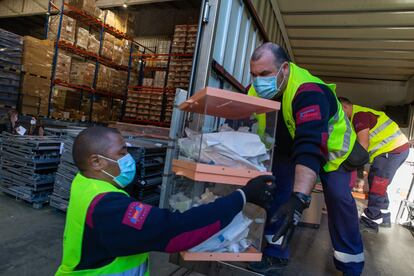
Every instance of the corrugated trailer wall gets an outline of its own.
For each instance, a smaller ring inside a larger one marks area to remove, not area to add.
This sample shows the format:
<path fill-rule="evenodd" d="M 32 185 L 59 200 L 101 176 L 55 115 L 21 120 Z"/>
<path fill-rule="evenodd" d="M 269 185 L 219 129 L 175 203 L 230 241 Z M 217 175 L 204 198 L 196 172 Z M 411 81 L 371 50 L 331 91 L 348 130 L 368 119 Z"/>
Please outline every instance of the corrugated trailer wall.
<path fill-rule="evenodd" d="M 249 63 L 250 57 L 256 47 L 262 44 L 265 40 L 254 19 L 248 7 L 248 1 L 238 0 L 221 1 L 217 0 L 210 0 L 210 15 L 208 23 L 204 25 L 197 71 L 195 78 L 194 92 L 205 86 L 221 87 L 219 77 L 211 71 L 211 62 L 214 60 L 219 64 L 240 83 L 244 86 L 249 85 L 251 81 Z M 254 0 L 250 2 L 252 3 L 270 41 L 275 42 L 286 47 L 281 30 L 279 27 L 272 1 Z M 230 90 L 236 90 L 229 83 L 225 82 L 223 88 Z M 208 71 L 200 66 L 208 67 Z M 209 50 L 207 45 L 210 43 L 211 45 Z M 207 79 L 202 79 L 204 75 Z M 215 24 L 214 28 L 210 25 Z"/>

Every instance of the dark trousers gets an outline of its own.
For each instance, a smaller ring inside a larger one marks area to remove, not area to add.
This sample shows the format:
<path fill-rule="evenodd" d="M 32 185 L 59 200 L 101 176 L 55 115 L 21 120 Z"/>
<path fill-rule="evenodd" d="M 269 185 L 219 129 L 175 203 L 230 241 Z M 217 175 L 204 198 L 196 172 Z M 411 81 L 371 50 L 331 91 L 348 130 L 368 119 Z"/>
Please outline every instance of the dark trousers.
<path fill-rule="evenodd" d="M 388 153 L 377 156 L 372 163 L 368 177 L 369 189 L 368 205 L 361 217 L 361 222 L 372 228 L 377 228 L 380 223 L 389 224 L 391 215 L 388 209 L 389 205 L 389 201 L 387 193 L 387 186 L 391 183 L 394 176 L 399 167 L 401 166 L 408 156 L 409 150 L 399 153 Z"/>
<path fill-rule="evenodd" d="M 320 178 L 323 186 L 326 205 L 328 210 L 328 220 L 329 230 L 334 251 L 334 262 L 337 269 L 349 275 L 360 275 L 364 265 L 364 260 L 363 245 L 359 229 L 358 215 L 356 205 L 351 193 L 350 184 L 353 174 L 341 168 L 336 171 L 327 173 L 325 172 L 320 173 Z M 269 218 L 273 215 L 280 206 L 288 201 L 293 189 L 294 167 L 290 164 L 285 162 L 276 166 L 275 173 L 277 186 L 276 197 L 268 213 Z M 276 243 L 271 243 L 271 237 L 280 226 L 281 221 L 276 221 L 275 223 L 266 225 L 265 234 L 266 239 L 269 243 L 264 250 L 264 253 L 269 256 L 284 258 L 289 258 L 289 249 L 282 250 L 280 246 Z"/>

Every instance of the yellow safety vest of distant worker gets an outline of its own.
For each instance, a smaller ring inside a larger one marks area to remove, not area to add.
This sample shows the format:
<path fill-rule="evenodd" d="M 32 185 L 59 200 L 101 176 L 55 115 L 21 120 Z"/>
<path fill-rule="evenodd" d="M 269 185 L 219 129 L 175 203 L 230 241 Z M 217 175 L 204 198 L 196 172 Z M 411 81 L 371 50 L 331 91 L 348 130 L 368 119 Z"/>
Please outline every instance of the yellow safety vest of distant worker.
<path fill-rule="evenodd" d="M 130 256 L 118 257 L 113 261 L 107 265 L 96 269 L 80 270 L 75 271 L 76 266 L 78 265 L 81 259 L 82 243 L 83 240 L 84 224 L 89 206 L 95 197 L 100 194 L 110 192 L 117 192 L 127 194 L 127 193 L 104 181 L 87 178 L 78 173 L 73 182 L 71 188 L 71 195 L 67 212 L 67 219 L 64 233 L 63 252 L 63 259 L 61 265 L 56 273 L 57 276 L 64 275 L 125 275 L 126 272 L 129 275 L 149 276 L 148 253 L 139 254 Z"/>
<path fill-rule="evenodd" d="M 356 135 L 352 128 L 351 124 L 345 114 L 339 101 L 337 99 L 337 106 L 338 106 L 336 114 L 329 120 L 328 124 L 329 128 L 327 145 L 328 145 L 328 160 L 323 169 L 328 172 L 337 170 L 342 163 L 347 159 L 352 150 L 356 140 Z M 284 121 L 292 138 L 294 139 L 295 135 L 296 126 L 293 115 L 292 106 L 294 97 L 298 88 L 305 83 L 316 83 L 326 85 L 335 95 L 336 85 L 334 84 L 327 84 L 318 78 L 312 75 L 306 70 L 297 66 L 293 63 L 289 63 L 290 67 L 290 74 L 287 86 L 282 97 L 282 108 Z M 266 114 L 257 114 L 256 118 L 258 125 L 257 133 L 263 138 L 266 128 Z M 247 95 L 258 97 L 253 85 L 251 85 Z"/>
<path fill-rule="evenodd" d="M 407 143 L 409 141 L 401 131 L 396 123 L 392 120 L 383 112 L 374 110 L 369 108 L 363 107 L 357 105 L 353 105 L 351 121 L 353 121 L 355 114 L 359 112 L 369 112 L 377 116 L 377 123 L 373 128 L 369 130 L 369 145 L 367 150 L 369 154 L 370 158 L 370 162 L 371 164 L 376 157 L 381 154 L 389 152 Z"/>

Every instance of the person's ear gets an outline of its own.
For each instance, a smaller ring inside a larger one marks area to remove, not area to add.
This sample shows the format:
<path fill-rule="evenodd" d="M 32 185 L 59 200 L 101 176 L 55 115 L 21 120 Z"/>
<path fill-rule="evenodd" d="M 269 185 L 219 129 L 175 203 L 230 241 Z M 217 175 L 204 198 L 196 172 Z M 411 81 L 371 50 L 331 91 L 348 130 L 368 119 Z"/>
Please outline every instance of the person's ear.
<path fill-rule="evenodd" d="M 105 168 L 106 168 L 107 164 L 107 162 L 104 158 L 100 158 L 98 154 L 92 154 L 88 159 L 88 164 L 92 170 L 99 171 L 100 171 Z"/>
<path fill-rule="evenodd" d="M 289 71 L 289 62 L 285 62 L 282 66 L 282 69 L 283 73 L 285 76 L 288 75 Z"/>

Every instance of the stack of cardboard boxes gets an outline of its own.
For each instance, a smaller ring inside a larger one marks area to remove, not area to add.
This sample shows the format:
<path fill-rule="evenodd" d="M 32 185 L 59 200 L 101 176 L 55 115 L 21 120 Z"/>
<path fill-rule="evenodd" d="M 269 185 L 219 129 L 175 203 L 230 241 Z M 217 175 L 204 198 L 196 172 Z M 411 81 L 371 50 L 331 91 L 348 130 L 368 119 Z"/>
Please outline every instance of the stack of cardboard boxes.
<path fill-rule="evenodd" d="M 168 79 L 168 87 L 188 89 L 190 75 L 192 64 L 192 57 L 178 57 L 173 59 L 170 63 Z M 197 25 L 177 25 L 175 29 L 172 48 L 172 53 L 183 54 L 193 54 L 195 47 L 197 32 Z"/>
<path fill-rule="evenodd" d="M 75 42 L 76 20 L 68 16 L 64 15 L 63 16 L 62 21 L 62 25 L 60 35 L 60 40 L 73 45 Z M 54 16 L 50 16 L 49 23 L 48 35 L 48 39 L 55 41 L 58 32 L 59 26 L 60 15 L 52 15 Z"/>
<path fill-rule="evenodd" d="M 22 93 L 21 112 L 24 114 L 36 115 L 37 114 L 46 116 L 48 112 L 49 97 L 51 80 L 51 67 L 54 53 L 53 42 L 50 40 L 41 40 L 28 36 L 24 37 L 23 50 L 23 70 L 26 72 L 23 77 L 22 86 Z M 66 66 L 61 67 L 66 69 Z"/>
<path fill-rule="evenodd" d="M 90 15 L 95 16 L 96 12 L 96 0 L 69 0 L 69 5 L 70 5 L 76 8 L 85 12 Z"/>
<path fill-rule="evenodd" d="M 57 62 L 55 77 L 56 80 L 60 80 L 65 82 L 69 82 L 70 80 L 69 75 L 70 77 L 72 56 L 64 50 L 60 50 L 58 53 L 58 57 Z"/>
<path fill-rule="evenodd" d="M 93 84 L 93 80 L 95 71 L 95 63 L 82 61 L 74 58 L 72 61 L 72 64 L 70 74 L 70 83 L 78 85 L 85 86 L 91 88 Z"/>

